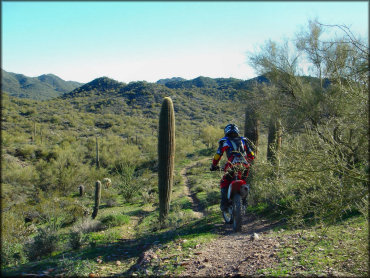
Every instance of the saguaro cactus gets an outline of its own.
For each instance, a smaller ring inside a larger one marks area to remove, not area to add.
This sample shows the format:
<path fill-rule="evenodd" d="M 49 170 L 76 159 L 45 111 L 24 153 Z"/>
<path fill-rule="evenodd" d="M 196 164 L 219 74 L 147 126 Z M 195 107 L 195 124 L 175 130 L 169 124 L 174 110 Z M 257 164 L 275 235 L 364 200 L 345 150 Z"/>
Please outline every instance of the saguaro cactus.
<path fill-rule="evenodd" d="M 282 141 L 282 127 L 280 119 L 270 119 L 270 121 L 268 131 L 268 144 L 267 155 L 267 159 L 276 165 L 277 163 L 278 165 L 278 159 L 277 155 L 280 150 Z"/>
<path fill-rule="evenodd" d="M 100 203 L 101 195 L 101 182 L 98 180 L 95 185 L 95 204 L 94 209 L 92 214 L 92 218 L 95 219 L 98 213 Z"/>
<path fill-rule="evenodd" d="M 170 205 L 171 192 L 173 183 L 174 162 L 175 152 L 175 119 L 174 112 L 173 103 L 170 97 L 165 97 L 163 101 L 161 109 L 159 122 L 158 143 L 158 177 L 159 199 L 159 207 L 160 211 L 159 218 L 161 224 L 163 224 L 168 214 Z"/>
<path fill-rule="evenodd" d="M 85 188 L 84 190 L 84 185 L 81 184 L 79 187 L 79 195 L 82 197 L 84 194 Z"/>
<path fill-rule="evenodd" d="M 255 146 L 253 146 L 255 154 L 257 154 L 258 150 L 259 136 L 259 130 L 260 122 L 257 115 L 255 107 L 251 109 L 246 109 L 245 116 L 244 136 L 250 140 L 253 144 Z"/>
<path fill-rule="evenodd" d="M 96 167 L 98 170 L 100 166 L 99 159 L 99 148 L 98 141 L 98 137 L 96 137 Z"/>

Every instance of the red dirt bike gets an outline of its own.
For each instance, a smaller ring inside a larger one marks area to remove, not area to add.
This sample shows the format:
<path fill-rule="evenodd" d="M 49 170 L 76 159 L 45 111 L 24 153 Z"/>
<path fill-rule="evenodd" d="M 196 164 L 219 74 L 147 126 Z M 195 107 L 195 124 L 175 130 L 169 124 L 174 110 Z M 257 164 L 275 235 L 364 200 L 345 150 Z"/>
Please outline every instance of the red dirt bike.
<path fill-rule="evenodd" d="M 249 186 L 246 181 L 242 174 L 247 169 L 244 167 L 237 163 L 232 165 L 229 169 L 229 173 L 232 177 L 232 181 L 229 186 L 228 191 L 228 195 L 227 195 L 229 203 L 226 211 L 222 212 L 224 219 L 227 224 L 233 224 L 233 231 L 238 233 L 241 229 L 242 223 L 242 215 L 244 215 L 246 211 L 247 203 L 246 199 L 248 195 L 249 191 Z"/>

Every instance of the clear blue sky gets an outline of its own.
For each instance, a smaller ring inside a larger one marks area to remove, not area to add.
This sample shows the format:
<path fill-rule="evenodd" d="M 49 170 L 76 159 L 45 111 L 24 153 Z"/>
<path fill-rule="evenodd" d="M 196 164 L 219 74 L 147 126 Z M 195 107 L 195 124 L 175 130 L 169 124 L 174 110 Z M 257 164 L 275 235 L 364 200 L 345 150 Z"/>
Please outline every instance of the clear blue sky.
<path fill-rule="evenodd" d="M 344 24 L 351 27 L 352 32 L 366 38 L 368 37 L 368 1 L 328 2 L 148 2 L 11 2 L 2 1 L 2 68 L 7 71 L 33 76 L 52 73 L 66 80 L 88 82 L 98 77 L 105 76 L 124 82 L 143 80 L 154 82 L 161 78 L 178 77 L 189 79 L 200 76 L 217 77 L 233 77 L 243 79 L 248 79 L 256 75 L 247 63 L 247 53 L 255 49 L 268 39 L 279 40 L 285 37 L 290 38 L 311 20 L 316 17 L 324 24 Z"/>

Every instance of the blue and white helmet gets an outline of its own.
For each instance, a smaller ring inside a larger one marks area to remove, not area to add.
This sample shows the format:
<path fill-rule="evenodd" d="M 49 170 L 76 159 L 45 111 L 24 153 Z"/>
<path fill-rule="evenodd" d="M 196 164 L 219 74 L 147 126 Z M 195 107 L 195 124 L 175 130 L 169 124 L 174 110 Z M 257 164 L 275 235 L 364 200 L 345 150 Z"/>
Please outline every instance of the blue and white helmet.
<path fill-rule="evenodd" d="M 239 135 L 239 131 L 238 127 L 234 124 L 229 124 L 224 128 L 224 132 L 225 136 L 227 136 L 233 133 L 235 133 Z"/>

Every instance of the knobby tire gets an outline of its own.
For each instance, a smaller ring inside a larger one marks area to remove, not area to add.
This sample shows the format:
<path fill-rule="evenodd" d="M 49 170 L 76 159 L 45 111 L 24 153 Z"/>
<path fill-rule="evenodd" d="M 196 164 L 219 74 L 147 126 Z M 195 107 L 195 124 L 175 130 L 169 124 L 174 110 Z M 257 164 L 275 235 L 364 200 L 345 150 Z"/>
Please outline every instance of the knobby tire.
<path fill-rule="evenodd" d="M 242 220 L 241 211 L 241 198 L 240 194 L 236 193 L 233 197 L 233 231 L 235 232 L 239 232 L 241 229 L 241 218 Z"/>

